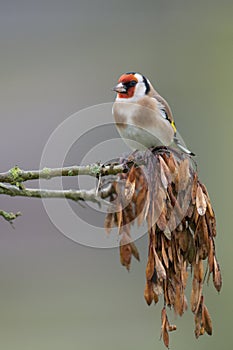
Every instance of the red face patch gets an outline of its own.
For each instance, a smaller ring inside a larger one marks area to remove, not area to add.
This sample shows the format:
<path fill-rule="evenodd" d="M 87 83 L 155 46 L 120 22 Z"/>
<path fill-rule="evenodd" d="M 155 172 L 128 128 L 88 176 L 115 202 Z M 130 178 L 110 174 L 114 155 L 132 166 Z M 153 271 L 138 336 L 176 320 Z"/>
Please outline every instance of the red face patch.
<path fill-rule="evenodd" d="M 124 74 L 119 78 L 118 82 L 121 83 L 119 82 L 124 83 L 128 83 L 133 80 L 137 82 L 138 82 L 138 81 L 134 74 Z"/>
<path fill-rule="evenodd" d="M 127 86 L 131 82 L 133 81 L 137 83 L 138 81 L 134 74 L 124 74 L 119 78 L 118 83 L 122 83 L 126 85 Z M 130 87 L 130 86 L 126 89 L 128 90 L 124 93 L 118 93 L 118 98 L 129 98 L 133 97 L 135 89 L 135 86 Z"/>

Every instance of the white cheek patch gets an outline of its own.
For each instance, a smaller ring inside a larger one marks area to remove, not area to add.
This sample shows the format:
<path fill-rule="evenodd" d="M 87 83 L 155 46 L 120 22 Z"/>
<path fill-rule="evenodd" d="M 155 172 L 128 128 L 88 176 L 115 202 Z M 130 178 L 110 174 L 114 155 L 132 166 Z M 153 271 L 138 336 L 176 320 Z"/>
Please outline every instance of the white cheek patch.
<path fill-rule="evenodd" d="M 136 72 L 135 76 L 138 82 L 139 83 L 143 83 L 143 76 L 141 74 L 137 73 Z"/>
<path fill-rule="evenodd" d="M 135 89 L 134 96 L 138 98 L 137 99 L 145 96 L 146 88 L 145 84 L 144 83 L 143 81 L 142 83 L 140 82 L 139 81 L 135 87 Z"/>

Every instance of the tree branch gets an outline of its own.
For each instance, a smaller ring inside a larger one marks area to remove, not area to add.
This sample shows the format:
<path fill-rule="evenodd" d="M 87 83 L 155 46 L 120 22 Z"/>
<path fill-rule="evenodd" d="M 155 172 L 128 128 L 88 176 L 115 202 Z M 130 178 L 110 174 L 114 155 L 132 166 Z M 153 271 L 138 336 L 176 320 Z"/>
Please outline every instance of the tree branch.
<path fill-rule="evenodd" d="M 90 201 L 99 204 L 103 202 L 102 199 L 107 197 L 110 194 L 106 190 L 102 192 L 96 193 L 96 189 L 86 190 L 58 190 L 36 189 L 20 188 L 14 185 L 11 185 L 0 183 L 0 194 L 11 196 L 18 196 L 34 198 L 65 198 L 70 199 L 77 202 L 81 200 L 84 201 Z"/>
<path fill-rule="evenodd" d="M 126 165 L 122 164 L 105 165 L 100 163 L 96 163 L 84 166 L 75 166 L 60 168 L 44 168 L 40 170 L 33 170 L 25 171 L 16 166 L 6 172 L 0 174 L 0 182 L 5 183 L 15 184 L 30 180 L 45 179 L 50 179 L 55 177 L 66 176 L 72 176 L 87 175 L 96 177 L 110 175 L 114 175 L 128 171 Z"/>
<path fill-rule="evenodd" d="M 15 213 L 15 214 L 11 212 L 7 212 L 3 210 L 0 210 L 0 217 L 1 215 L 4 219 L 12 224 L 13 220 L 17 218 L 17 217 L 21 215 L 21 213 L 19 212 Z"/>

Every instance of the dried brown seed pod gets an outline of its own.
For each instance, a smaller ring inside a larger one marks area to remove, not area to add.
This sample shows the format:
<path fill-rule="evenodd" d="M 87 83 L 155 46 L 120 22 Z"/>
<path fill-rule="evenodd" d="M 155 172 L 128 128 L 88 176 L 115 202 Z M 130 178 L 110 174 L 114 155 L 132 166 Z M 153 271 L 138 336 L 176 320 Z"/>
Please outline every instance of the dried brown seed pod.
<path fill-rule="evenodd" d="M 167 269 L 169 268 L 169 262 L 167 254 L 165 248 L 165 237 L 163 236 L 161 236 L 162 246 L 162 255 L 164 264 Z"/>
<path fill-rule="evenodd" d="M 184 190 L 186 189 L 188 185 L 191 180 L 190 175 L 190 169 L 189 171 L 190 166 L 190 162 L 188 158 L 187 158 L 182 161 L 181 162 L 178 169 L 179 175 L 179 181 L 180 181 L 178 185 L 177 192 L 180 191 Z"/>
<path fill-rule="evenodd" d="M 217 291 L 220 292 L 222 285 L 222 280 L 221 276 L 220 267 L 216 259 L 216 257 L 214 257 L 214 262 L 213 279 L 214 285 Z"/>
<path fill-rule="evenodd" d="M 123 233 L 120 242 L 120 247 L 119 245 L 120 253 L 120 258 L 121 264 L 127 268 L 128 271 L 130 268 L 131 259 L 132 255 L 132 251 L 131 244 L 129 236 L 125 233 Z"/>
<path fill-rule="evenodd" d="M 208 335 L 212 335 L 212 321 L 210 315 L 206 306 L 204 304 L 203 307 L 203 315 L 202 313 L 203 326 L 205 330 Z"/>
<path fill-rule="evenodd" d="M 209 238 L 209 246 L 208 261 L 209 273 L 212 273 L 214 268 L 214 253 L 215 255 L 214 249 L 214 245 L 213 240 L 210 236 Z"/>
<path fill-rule="evenodd" d="M 169 340 L 168 327 L 169 327 L 168 322 L 165 306 L 162 310 L 161 315 L 161 324 L 162 322 L 161 329 L 161 336 L 163 339 L 164 344 L 168 349 L 169 347 Z"/>
<path fill-rule="evenodd" d="M 135 258 L 136 260 L 140 261 L 140 255 L 138 250 L 134 242 L 131 241 L 130 243 L 132 254 Z"/>
<path fill-rule="evenodd" d="M 194 319 L 195 321 L 195 335 L 197 339 L 200 335 L 203 335 L 203 326 L 202 322 L 203 306 L 203 297 L 202 295 L 197 309 L 198 310 L 196 310 Z"/>
<path fill-rule="evenodd" d="M 145 219 L 145 217 L 147 215 L 147 213 L 146 211 L 146 215 L 145 215 L 145 211 L 149 210 L 145 208 L 148 208 L 148 191 L 145 185 L 139 191 L 136 198 L 135 207 L 136 211 L 136 215 L 138 222 L 139 227 Z"/>
<path fill-rule="evenodd" d="M 153 249 L 152 244 L 149 249 L 148 262 L 147 261 L 146 272 L 146 276 L 147 280 L 152 280 L 153 274 L 154 274 L 155 266 L 155 259 L 153 251 Z"/>
<path fill-rule="evenodd" d="M 105 218 L 104 227 L 108 235 L 109 234 L 110 234 L 112 227 L 113 229 L 114 221 L 114 214 L 110 212 L 110 213 L 107 214 Z"/>
<path fill-rule="evenodd" d="M 155 262 L 155 266 L 157 273 L 159 279 L 165 280 L 166 278 L 166 272 L 164 267 L 155 250 L 154 249 Z"/>
<path fill-rule="evenodd" d="M 148 305 L 150 305 L 152 302 L 154 298 L 154 293 L 152 283 L 151 281 L 146 281 L 146 283 L 144 291 L 144 297 Z"/>
<path fill-rule="evenodd" d="M 206 201 L 205 196 L 202 190 L 202 187 L 198 184 L 197 188 L 196 199 L 196 205 L 198 213 L 198 214 L 202 216 L 205 215 L 207 205 Z"/>

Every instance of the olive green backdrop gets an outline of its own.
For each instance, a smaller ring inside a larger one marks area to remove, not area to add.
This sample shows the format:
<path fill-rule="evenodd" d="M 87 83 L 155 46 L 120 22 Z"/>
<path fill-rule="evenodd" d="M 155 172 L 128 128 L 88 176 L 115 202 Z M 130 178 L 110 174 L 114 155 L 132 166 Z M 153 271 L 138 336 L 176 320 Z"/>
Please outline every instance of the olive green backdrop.
<path fill-rule="evenodd" d="M 233 292 L 232 271 L 232 246 L 233 242 L 232 223 L 232 136 L 233 40 L 232 1 L 217 1 L 117 0 L 76 1 L 72 0 L 26 1 L 0 1 L 0 65 L 1 171 L 5 171 L 16 164 L 25 169 L 38 168 L 42 151 L 45 143 L 56 126 L 71 114 L 85 107 L 114 100 L 110 89 L 123 71 L 136 70 L 148 76 L 162 95 L 166 97 L 172 108 L 178 128 L 189 146 L 196 152 L 200 177 L 207 186 L 216 212 L 218 222 L 217 255 L 221 265 L 223 277 L 223 290 L 218 296 L 211 283 L 205 287 L 206 303 L 213 319 L 214 329 L 212 337 L 204 336 L 197 341 L 193 332 L 194 324 L 190 310 L 181 318 L 174 319 L 172 312 L 169 318 L 177 324 L 178 330 L 171 334 L 171 349 L 228 349 L 232 347 L 232 296 Z M 164 349 L 160 339 L 160 312 L 162 305 L 148 307 L 143 298 L 147 238 L 141 238 L 138 243 L 142 258 L 140 263 L 134 262 L 129 274 L 120 265 L 117 249 L 92 249 L 77 244 L 64 237 L 51 223 L 40 200 L 11 198 L 1 196 L 1 209 L 23 212 L 23 216 L 15 221 L 15 229 L 1 219 L 0 228 L 0 347 L 5 350 L 106 349 Z"/>

